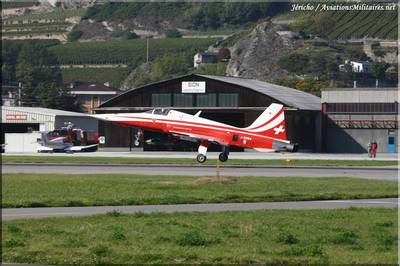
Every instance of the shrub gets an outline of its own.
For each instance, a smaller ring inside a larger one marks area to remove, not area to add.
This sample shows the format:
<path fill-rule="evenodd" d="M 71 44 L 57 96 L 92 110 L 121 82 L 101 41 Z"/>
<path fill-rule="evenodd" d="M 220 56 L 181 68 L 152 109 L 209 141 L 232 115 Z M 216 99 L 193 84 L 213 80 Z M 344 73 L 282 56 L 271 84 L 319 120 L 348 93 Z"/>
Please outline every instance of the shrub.
<path fill-rule="evenodd" d="M 336 233 L 332 239 L 331 240 L 332 243 L 337 244 L 356 244 L 358 240 L 358 235 L 352 231 L 351 230 L 343 229 Z"/>
<path fill-rule="evenodd" d="M 177 243 L 182 246 L 206 246 L 210 243 L 206 239 L 202 237 L 199 233 L 194 231 L 195 232 L 189 232 L 183 235 L 183 237 L 178 240 Z"/>
<path fill-rule="evenodd" d="M 22 231 L 22 229 L 15 225 L 9 225 L 8 227 L 8 231 L 11 233 L 17 234 L 15 233 L 21 233 Z"/>
<path fill-rule="evenodd" d="M 126 240 L 126 237 L 121 228 L 116 229 L 113 233 L 112 239 L 113 238 L 114 240 L 123 241 L 121 240 Z"/>
<path fill-rule="evenodd" d="M 277 241 L 281 243 L 288 244 L 295 244 L 299 242 L 299 241 L 295 236 L 290 233 L 281 233 L 278 237 Z"/>
<path fill-rule="evenodd" d="M 165 34 L 167 38 L 178 38 L 182 37 L 182 34 L 176 29 L 169 29 L 165 31 Z"/>
<path fill-rule="evenodd" d="M 122 215 L 122 213 L 118 210 L 113 210 L 111 211 L 110 211 L 106 213 L 108 215 L 106 216 L 118 217 Z"/>
<path fill-rule="evenodd" d="M 127 40 L 136 39 L 140 37 L 135 33 L 127 30 L 125 31 L 113 31 L 115 32 L 111 33 L 111 37 L 118 38 L 123 40 Z"/>
<path fill-rule="evenodd" d="M 8 248 L 21 247 L 25 246 L 25 244 L 23 240 L 15 239 L 11 239 L 9 240 L 4 243 L 4 247 Z"/>
<path fill-rule="evenodd" d="M 110 249 L 107 246 L 100 244 L 98 245 L 97 245 L 91 248 L 90 251 L 97 256 L 104 256 L 110 253 Z"/>
<path fill-rule="evenodd" d="M 200 66 L 195 72 L 199 74 L 212 75 L 225 75 L 226 73 L 226 69 L 227 65 L 224 63 L 209 63 L 211 64 L 206 64 L 200 65 Z"/>
<path fill-rule="evenodd" d="M 397 236 L 395 235 L 390 234 L 389 232 L 384 231 L 380 231 L 376 233 L 375 232 L 375 237 L 379 245 L 379 249 L 382 250 L 388 250 L 393 246 L 395 245 L 397 240 Z"/>
<path fill-rule="evenodd" d="M 383 222 L 379 222 L 375 224 L 378 226 L 383 227 L 391 227 L 395 224 L 391 221 L 387 221 Z"/>
<path fill-rule="evenodd" d="M 73 42 L 77 41 L 82 35 L 84 33 L 80 30 L 74 29 L 68 34 L 67 39 L 69 42 Z"/>

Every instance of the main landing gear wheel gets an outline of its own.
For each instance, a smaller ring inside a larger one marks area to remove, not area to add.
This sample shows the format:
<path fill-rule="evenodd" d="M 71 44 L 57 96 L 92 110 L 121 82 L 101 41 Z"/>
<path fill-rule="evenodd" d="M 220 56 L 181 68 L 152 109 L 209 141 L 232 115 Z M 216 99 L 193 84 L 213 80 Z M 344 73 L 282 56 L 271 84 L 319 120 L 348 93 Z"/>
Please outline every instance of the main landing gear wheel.
<path fill-rule="evenodd" d="M 227 154 L 223 152 L 224 153 L 220 153 L 219 156 L 219 160 L 222 162 L 226 162 L 228 159 L 228 154 Z"/>
<path fill-rule="evenodd" d="M 204 163 L 206 160 L 206 156 L 202 154 L 198 154 L 196 159 L 198 159 L 196 160 L 200 163 Z"/>

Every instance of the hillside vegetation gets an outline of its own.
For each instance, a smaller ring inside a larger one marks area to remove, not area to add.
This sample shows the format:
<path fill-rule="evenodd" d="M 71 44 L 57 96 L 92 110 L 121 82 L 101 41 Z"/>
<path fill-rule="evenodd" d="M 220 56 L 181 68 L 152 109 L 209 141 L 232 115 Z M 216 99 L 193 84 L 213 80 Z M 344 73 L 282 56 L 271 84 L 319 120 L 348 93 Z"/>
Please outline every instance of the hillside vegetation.
<path fill-rule="evenodd" d="M 119 88 L 124 80 L 128 75 L 130 70 L 127 68 L 65 68 L 61 70 L 62 78 L 64 83 L 67 83 L 79 80 L 82 81 L 89 81 L 103 84 L 104 83 L 109 82 L 111 87 Z"/>
<path fill-rule="evenodd" d="M 136 40 L 128 40 L 101 42 L 70 43 L 49 48 L 56 56 L 60 64 L 116 64 L 121 63 L 128 64 L 134 66 L 146 61 L 146 39 L 140 39 Z M 169 52 L 180 52 L 184 51 L 191 54 L 201 51 L 205 49 L 216 41 L 216 39 L 180 39 L 172 38 L 170 39 L 153 39 L 149 40 L 149 56 L 151 60 L 164 53 Z"/>
<path fill-rule="evenodd" d="M 89 8 L 84 18 L 93 19 L 97 21 L 113 21 L 122 22 L 126 20 L 138 19 L 146 22 L 149 27 L 156 25 L 163 28 L 162 23 L 157 23 L 156 17 L 159 21 L 166 20 L 171 24 L 184 28 L 195 29 L 214 29 L 234 25 L 238 25 L 242 26 L 247 23 L 256 21 L 266 17 L 273 16 L 289 9 L 289 3 L 247 2 L 248 3 L 228 2 L 199 3 L 181 2 L 133 2 L 129 3 L 107 3 L 103 5 L 96 5 Z"/>
<path fill-rule="evenodd" d="M 79 8 L 75 9 L 56 9 L 52 11 L 48 12 L 32 13 L 30 13 L 20 16 L 8 18 L 5 22 L 16 21 L 30 20 L 34 21 L 39 20 L 50 20 L 63 21 L 67 18 L 74 17 L 79 17 L 83 16 L 86 12 L 86 8 Z"/>
<path fill-rule="evenodd" d="M 18 8 L 31 7 L 38 4 L 38 1 L 25 1 L 27 2 L 19 1 L 1 1 L 1 9 L 9 9 Z"/>
<path fill-rule="evenodd" d="M 65 40 L 62 34 L 65 34 L 71 30 L 74 24 L 78 23 L 81 16 L 85 14 L 86 10 L 85 8 L 73 9 L 63 9 L 59 8 L 49 12 L 27 12 L 26 14 L 18 16 L 11 16 L 2 20 L 2 34 L 4 38 L 12 38 L 19 37 L 17 38 L 36 39 L 36 38 L 43 39 L 54 38 L 62 40 Z"/>
<path fill-rule="evenodd" d="M 398 13 L 396 9 L 395 11 L 338 11 L 322 12 L 315 16 L 315 14 L 311 12 L 304 12 L 290 25 L 296 30 L 300 30 L 318 35 L 326 38 L 343 40 L 348 39 L 361 39 L 365 37 L 368 37 L 384 39 L 392 39 L 396 40 L 398 36 Z"/>

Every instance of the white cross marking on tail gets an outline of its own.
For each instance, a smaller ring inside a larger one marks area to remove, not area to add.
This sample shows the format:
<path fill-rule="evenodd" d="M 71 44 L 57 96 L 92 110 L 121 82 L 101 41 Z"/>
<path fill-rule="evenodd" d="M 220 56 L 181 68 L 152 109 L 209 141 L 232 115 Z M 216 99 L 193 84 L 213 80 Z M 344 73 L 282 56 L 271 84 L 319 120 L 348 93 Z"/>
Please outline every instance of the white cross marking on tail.
<path fill-rule="evenodd" d="M 277 127 L 275 128 L 274 129 L 276 135 L 277 135 L 281 132 L 284 132 L 285 130 L 283 126 L 281 124 L 278 129 Z"/>

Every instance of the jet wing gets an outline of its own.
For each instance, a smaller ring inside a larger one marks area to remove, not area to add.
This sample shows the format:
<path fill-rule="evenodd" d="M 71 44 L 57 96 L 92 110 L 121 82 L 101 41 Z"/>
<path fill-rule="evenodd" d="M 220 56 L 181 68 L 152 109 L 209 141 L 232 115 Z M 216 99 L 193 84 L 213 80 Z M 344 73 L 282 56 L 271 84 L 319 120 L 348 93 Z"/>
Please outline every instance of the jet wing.
<path fill-rule="evenodd" d="M 203 140 L 207 140 L 210 142 L 222 145 L 228 145 L 228 143 L 223 139 L 212 136 L 208 136 L 195 134 L 184 132 L 174 131 L 170 131 L 170 133 L 171 133 L 181 138 L 181 139 L 190 141 L 197 142 Z"/>
<path fill-rule="evenodd" d="M 93 149 L 96 149 L 98 145 L 99 144 L 91 144 L 93 145 L 81 146 L 74 146 L 68 147 L 64 150 L 67 151 L 73 151 L 71 152 L 78 151 L 89 151 Z"/>

